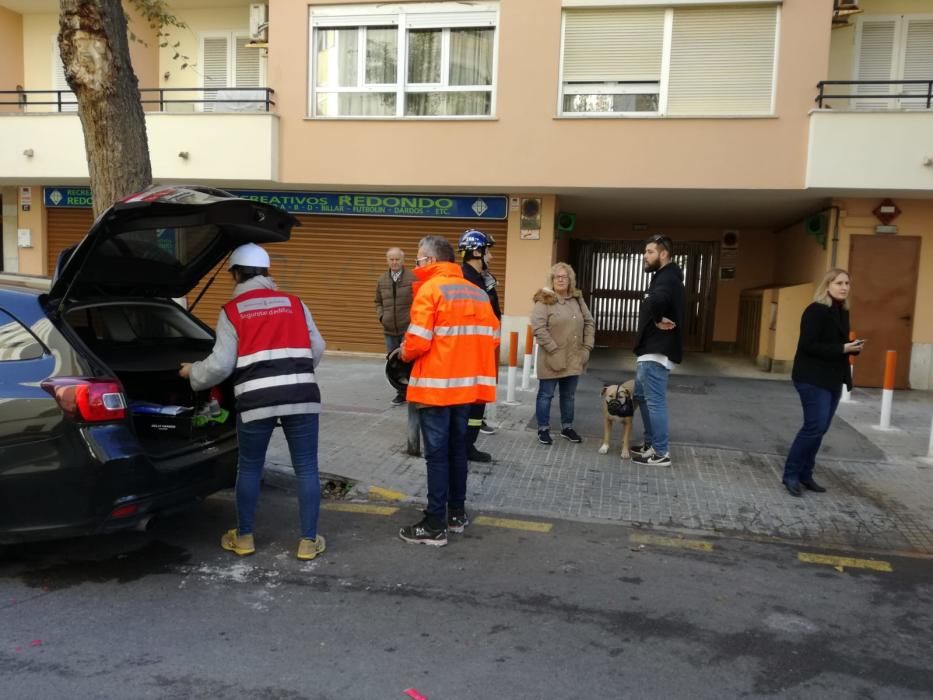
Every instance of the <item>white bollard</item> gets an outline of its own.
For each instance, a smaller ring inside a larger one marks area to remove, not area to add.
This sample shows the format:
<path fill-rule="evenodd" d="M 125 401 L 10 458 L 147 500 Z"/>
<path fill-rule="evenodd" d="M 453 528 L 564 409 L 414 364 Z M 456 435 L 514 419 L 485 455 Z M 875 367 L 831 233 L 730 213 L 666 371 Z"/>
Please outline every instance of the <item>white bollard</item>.
<path fill-rule="evenodd" d="M 505 403 L 507 405 L 517 405 L 518 403 L 515 398 L 516 380 L 517 376 L 518 336 L 518 332 L 514 331 L 510 333 L 509 358 L 509 363 L 507 379 L 507 397 Z"/>
<path fill-rule="evenodd" d="M 531 388 L 530 383 L 532 368 L 533 335 L 530 324 L 526 329 L 526 334 L 522 370 L 521 391 L 529 391 Z"/>
<path fill-rule="evenodd" d="M 879 427 L 882 430 L 891 430 L 891 413 L 893 401 L 897 353 L 889 349 L 886 353 L 885 362 L 884 382 L 882 396 L 881 419 Z"/>
<path fill-rule="evenodd" d="M 512 366 L 508 367 L 507 396 L 505 403 L 508 405 L 514 405 L 518 403 L 516 400 L 515 395 L 517 372 L 517 368 Z"/>
<path fill-rule="evenodd" d="M 927 458 L 933 461 L 933 424 L 931 424 L 930 436 L 928 450 Z"/>
<path fill-rule="evenodd" d="M 880 425 L 879 427 L 883 430 L 891 430 L 891 414 L 893 399 L 893 390 L 883 389 L 882 396 L 882 401 Z"/>
<path fill-rule="evenodd" d="M 848 403 L 852 402 L 851 393 L 848 389 L 846 384 L 842 384 L 842 392 L 840 400 L 841 403 Z"/>

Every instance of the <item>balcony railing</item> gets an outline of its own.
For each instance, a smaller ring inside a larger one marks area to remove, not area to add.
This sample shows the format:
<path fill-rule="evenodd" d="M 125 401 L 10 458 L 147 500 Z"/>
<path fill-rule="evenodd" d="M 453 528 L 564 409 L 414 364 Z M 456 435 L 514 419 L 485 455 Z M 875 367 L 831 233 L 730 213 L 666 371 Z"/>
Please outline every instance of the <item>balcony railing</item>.
<path fill-rule="evenodd" d="M 900 80 L 892 81 L 870 80 L 832 80 L 819 82 L 817 86 L 819 91 L 815 101 L 821 110 L 827 100 L 848 100 L 854 109 L 899 110 L 933 109 L 933 79 L 929 80 Z M 841 89 L 837 93 L 834 88 Z"/>
<path fill-rule="evenodd" d="M 140 88 L 141 102 L 144 106 L 158 104 L 160 112 L 171 111 L 171 105 L 190 105 L 199 112 L 270 112 L 275 105 L 273 98 L 274 90 L 270 88 L 245 88 L 241 87 L 203 88 Z M 77 99 L 71 90 L 14 90 L 0 92 L 0 112 L 73 112 L 77 110 Z"/>

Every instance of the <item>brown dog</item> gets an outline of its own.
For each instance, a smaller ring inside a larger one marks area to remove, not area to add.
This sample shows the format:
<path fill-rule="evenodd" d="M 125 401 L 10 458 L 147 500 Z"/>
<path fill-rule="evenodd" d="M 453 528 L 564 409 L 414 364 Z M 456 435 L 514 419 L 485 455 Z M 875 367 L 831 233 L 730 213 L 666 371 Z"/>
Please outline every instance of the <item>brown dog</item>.
<path fill-rule="evenodd" d="M 630 437 L 632 429 L 633 416 L 622 416 L 612 415 L 609 410 L 609 403 L 616 400 L 624 403 L 628 400 L 632 401 L 633 411 L 638 407 L 634 397 L 634 380 L 630 380 L 622 384 L 604 386 L 601 391 L 604 428 L 603 442 L 598 451 L 601 454 L 606 454 L 609 448 L 612 426 L 614 422 L 621 423 L 623 430 L 623 444 L 621 454 L 622 459 L 630 459 Z"/>

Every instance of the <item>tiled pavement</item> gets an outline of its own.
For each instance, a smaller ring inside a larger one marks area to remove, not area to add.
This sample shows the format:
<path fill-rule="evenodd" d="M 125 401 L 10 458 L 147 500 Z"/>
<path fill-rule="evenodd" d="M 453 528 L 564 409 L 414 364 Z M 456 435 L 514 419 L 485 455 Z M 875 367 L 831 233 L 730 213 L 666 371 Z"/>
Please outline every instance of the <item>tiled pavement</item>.
<path fill-rule="evenodd" d="M 587 437 L 581 445 L 558 439 L 551 448 L 538 444 L 534 433 L 525 427 L 531 415 L 533 394 L 520 394 L 521 406 L 497 407 L 498 434 L 480 437 L 479 447 L 494 454 L 493 464 L 471 464 L 467 507 L 532 516 L 610 522 L 794 540 L 821 546 L 933 554 L 933 469 L 922 461 L 888 451 L 884 462 L 843 459 L 819 459 L 817 474 L 830 491 L 792 499 L 779 484 L 784 457 L 763 452 L 673 444 L 673 467 L 652 468 L 621 460 L 617 454 L 598 455 L 598 439 Z M 406 454 L 406 408 L 384 409 L 361 400 L 345 385 L 321 417 L 320 469 L 358 482 L 351 496 L 364 497 L 370 484 L 401 492 L 417 503 L 426 498 L 424 461 Z M 291 477 L 287 451 L 278 431 L 269 452 L 269 476 L 279 483 Z M 920 394 L 915 412 L 918 426 L 929 413 L 927 398 Z M 850 415 L 853 427 L 870 420 L 867 404 L 862 416 Z M 359 362 L 354 360 L 341 369 L 359 373 Z"/>

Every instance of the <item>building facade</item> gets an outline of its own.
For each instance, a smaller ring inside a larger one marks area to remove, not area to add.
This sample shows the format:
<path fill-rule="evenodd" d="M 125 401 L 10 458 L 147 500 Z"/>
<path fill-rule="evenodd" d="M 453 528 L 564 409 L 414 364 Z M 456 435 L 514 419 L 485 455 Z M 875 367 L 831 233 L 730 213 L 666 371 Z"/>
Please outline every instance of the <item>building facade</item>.
<path fill-rule="evenodd" d="M 290 242 L 272 249 L 278 282 L 308 298 L 329 344 L 347 350 L 379 350 L 382 336 L 372 308 L 373 289 L 389 246 L 401 246 L 412 260 L 419 237 L 435 232 L 452 237 L 473 226 L 495 235 L 493 270 L 503 287 L 505 332 L 525 329 L 534 293 L 558 259 L 572 263 L 597 320 L 597 343 L 624 348 L 632 342 L 638 302 L 646 284 L 639 257 L 645 238 L 658 232 L 671 236 L 688 280 L 688 346 L 695 351 L 729 350 L 755 356 L 764 368 L 783 369 L 792 359 L 800 313 L 821 273 L 833 265 L 851 267 L 854 282 L 853 327 L 870 342 L 856 374 L 858 384 L 878 385 L 885 349 L 899 350 L 898 386 L 933 389 L 933 307 L 919 303 L 933 296 L 933 14 L 924 0 L 498 0 L 376 3 L 296 0 L 179 0 L 170 4 L 187 26 L 160 42 L 131 17 L 134 64 L 143 93 L 155 180 L 210 184 L 280 204 L 303 221 Z M 83 138 L 56 53 L 57 1 L 0 0 L 0 190 L 3 200 L 4 270 L 48 275 L 59 250 L 79 238 L 90 222 Z M 230 290 L 220 277 L 195 310 L 210 324 Z"/>

